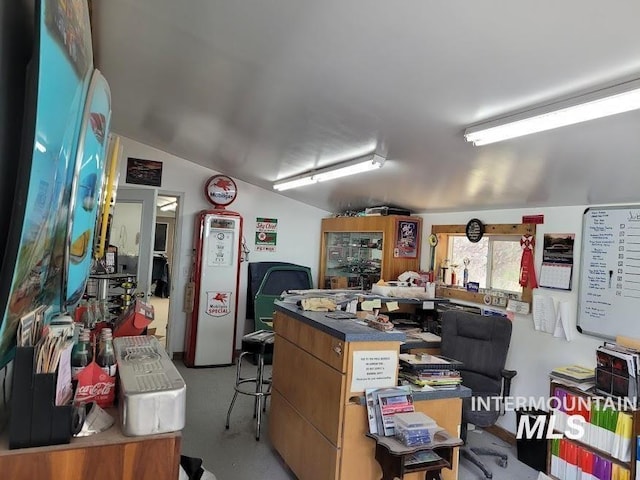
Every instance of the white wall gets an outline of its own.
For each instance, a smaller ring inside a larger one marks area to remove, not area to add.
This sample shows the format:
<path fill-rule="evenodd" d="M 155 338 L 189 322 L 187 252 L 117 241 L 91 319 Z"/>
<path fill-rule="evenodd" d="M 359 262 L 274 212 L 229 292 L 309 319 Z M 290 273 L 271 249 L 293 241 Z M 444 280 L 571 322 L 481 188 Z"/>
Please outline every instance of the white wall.
<path fill-rule="evenodd" d="M 250 251 L 249 262 L 270 261 L 284 261 L 309 266 L 316 284 L 319 256 L 321 219 L 328 216 L 328 212 L 291 200 L 283 196 L 235 179 L 239 193 L 236 200 L 227 208 L 241 214 L 243 218 L 244 236 Z M 179 209 L 182 225 L 176 256 L 175 267 L 172 272 L 169 335 L 170 339 L 169 352 L 184 352 L 186 315 L 183 311 L 184 301 L 184 290 L 191 264 L 194 223 L 197 212 L 212 207 L 204 198 L 204 183 L 211 176 L 219 172 L 200 166 L 183 159 L 127 138 L 121 137 L 123 151 L 120 166 L 119 187 L 153 188 L 125 183 L 127 158 L 131 157 L 163 162 L 162 184 L 158 191 L 170 193 L 182 198 Z M 276 218 L 278 222 L 277 229 L 277 252 L 255 252 L 255 229 L 256 217 Z M 247 273 L 247 261 L 241 265 L 238 307 L 237 348 L 245 331 Z"/>
<path fill-rule="evenodd" d="M 587 366 L 595 366 L 595 349 L 603 343 L 602 339 L 581 334 L 575 329 L 577 312 L 582 230 L 582 216 L 586 206 L 565 207 L 449 213 L 423 215 L 425 238 L 430 233 L 432 224 L 465 224 L 472 218 L 479 218 L 484 224 L 507 223 L 521 223 L 522 215 L 543 214 L 545 223 L 537 226 L 535 260 L 538 277 L 542 258 L 542 241 L 544 233 L 575 233 L 574 266 L 571 291 L 563 291 L 544 289 L 560 300 L 570 302 L 572 306 L 572 314 L 571 323 L 575 339 L 569 342 L 535 330 L 531 315 L 517 315 L 513 323 L 512 339 L 506 368 L 517 370 L 518 374 L 513 381 L 511 394 L 515 396 L 536 397 L 549 396 L 549 380 L 548 373 L 555 367 L 570 364 L 581 364 Z M 499 419 L 498 424 L 507 430 L 515 433 L 516 425 L 515 413 L 510 412 Z M 421 266 L 429 265 L 429 249 L 422 248 Z"/>
<path fill-rule="evenodd" d="M 542 257 L 542 240 L 544 233 L 575 233 L 573 287 L 570 292 L 552 291 L 553 295 L 572 304 L 573 316 L 571 320 L 576 338 L 568 342 L 534 330 L 531 315 L 518 315 L 515 319 L 507 367 L 519 371 L 513 382 L 512 395 L 530 397 L 549 396 L 548 372 L 556 366 L 575 363 L 591 366 L 595 366 L 595 350 L 603 340 L 578 333 L 575 329 L 577 306 L 583 211 L 587 206 L 564 207 L 429 214 L 423 214 L 425 239 L 434 224 L 465 224 L 470 218 L 478 218 L 485 223 L 520 223 L 523 215 L 543 214 L 545 223 L 537 227 L 536 268 L 538 273 Z M 286 261 L 311 266 L 314 281 L 317 281 L 321 218 L 328 216 L 327 212 L 296 202 L 274 193 L 236 180 L 239 192 L 237 199 L 229 208 L 243 215 L 245 237 L 251 250 L 250 261 Z M 183 221 L 177 267 L 172 277 L 171 328 L 171 351 L 183 351 L 186 314 L 182 313 L 184 285 L 187 279 L 186 271 L 190 267 L 194 217 L 197 212 L 210 207 L 203 197 L 203 185 L 207 178 L 218 172 L 196 165 L 185 160 L 129 139 L 122 138 L 123 152 L 120 170 L 120 186 L 125 185 L 127 156 L 164 162 L 162 186 L 158 191 L 184 194 L 180 215 Z M 255 222 L 256 217 L 278 218 L 278 253 L 254 252 Z M 238 340 L 244 332 L 247 271 L 245 262 L 242 266 L 239 293 Z M 511 411 L 497 422 L 511 432 L 515 432 L 515 415 Z M 423 268 L 429 264 L 429 248 L 423 248 L 421 262 Z"/>

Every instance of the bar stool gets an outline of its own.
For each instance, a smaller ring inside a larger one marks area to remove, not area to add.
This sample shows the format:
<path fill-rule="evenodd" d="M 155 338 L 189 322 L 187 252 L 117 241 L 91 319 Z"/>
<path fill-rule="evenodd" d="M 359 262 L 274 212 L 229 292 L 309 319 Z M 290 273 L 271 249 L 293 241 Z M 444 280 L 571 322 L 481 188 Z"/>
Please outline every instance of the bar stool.
<path fill-rule="evenodd" d="M 256 418 L 256 441 L 260 440 L 261 418 L 262 412 L 266 412 L 266 397 L 270 396 L 271 392 L 271 379 L 264 379 L 264 367 L 265 355 L 269 355 L 273 354 L 274 339 L 275 335 L 273 331 L 264 330 L 260 330 L 246 335 L 242 338 L 242 351 L 237 361 L 235 388 L 235 392 L 227 414 L 226 425 L 226 429 L 229 429 L 231 412 L 237 398 L 238 394 L 248 395 L 254 397 L 254 418 Z M 257 356 L 257 369 L 255 377 L 247 378 L 241 376 L 242 360 L 247 355 Z M 246 384 L 253 383 L 256 388 L 248 389 Z M 264 385 L 268 385 L 265 392 Z"/>

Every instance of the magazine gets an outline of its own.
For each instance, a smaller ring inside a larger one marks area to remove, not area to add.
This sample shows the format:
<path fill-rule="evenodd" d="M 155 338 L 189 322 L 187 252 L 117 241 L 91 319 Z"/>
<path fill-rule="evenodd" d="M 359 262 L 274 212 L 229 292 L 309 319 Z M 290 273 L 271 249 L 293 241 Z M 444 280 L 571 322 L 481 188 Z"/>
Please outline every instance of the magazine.
<path fill-rule="evenodd" d="M 393 416 L 398 413 L 406 413 L 415 411 L 410 386 L 401 386 L 390 389 L 382 389 L 374 393 L 374 403 L 376 407 L 377 433 L 381 435 L 390 436 L 394 435 L 394 423 Z"/>
<path fill-rule="evenodd" d="M 428 463 L 438 461 L 442 458 L 432 450 L 425 450 L 417 452 L 405 457 L 405 466 L 413 465 L 423 463 Z"/>

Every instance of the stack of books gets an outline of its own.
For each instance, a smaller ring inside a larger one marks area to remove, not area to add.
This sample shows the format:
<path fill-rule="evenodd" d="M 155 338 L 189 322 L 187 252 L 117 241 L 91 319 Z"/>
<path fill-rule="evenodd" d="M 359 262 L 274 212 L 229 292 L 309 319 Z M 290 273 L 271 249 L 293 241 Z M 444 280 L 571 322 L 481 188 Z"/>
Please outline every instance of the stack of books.
<path fill-rule="evenodd" d="M 459 369 L 462 365 L 461 362 L 440 356 L 420 354 L 400 354 L 399 358 L 401 369 L 399 375 L 402 379 L 420 387 L 430 387 L 434 389 L 453 389 L 460 385 L 462 381 Z"/>
<path fill-rule="evenodd" d="M 577 383 L 595 383 L 595 372 L 594 368 L 590 368 L 579 365 L 570 365 L 568 366 L 558 367 L 552 370 L 549 376 L 555 379 L 566 380 Z"/>

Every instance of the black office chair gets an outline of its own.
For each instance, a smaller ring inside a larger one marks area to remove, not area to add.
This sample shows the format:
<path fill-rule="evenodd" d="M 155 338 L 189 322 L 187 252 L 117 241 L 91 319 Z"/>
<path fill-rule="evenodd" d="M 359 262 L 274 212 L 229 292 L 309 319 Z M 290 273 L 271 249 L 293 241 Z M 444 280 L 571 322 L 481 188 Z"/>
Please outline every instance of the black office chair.
<path fill-rule="evenodd" d="M 461 361 L 464 365 L 461 370 L 462 383 L 472 390 L 472 397 L 481 398 L 491 397 L 492 398 L 509 396 L 511 379 L 516 375 L 516 371 L 504 369 L 512 331 L 512 322 L 506 318 L 494 316 L 483 316 L 473 313 L 452 310 L 442 313 L 441 355 Z M 461 438 L 466 442 L 467 424 L 470 423 L 479 427 L 487 427 L 495 424 L 502 411 L 502 403 L 494 400 L 483 402 L 482 408 L 472 409 L 472 398 L 464 398 L 463 403 L 463 413 Z M 507 467 L 507 455 L 497 450 L 465 447 L 460 448 L 461 455 L 477 465 L 488 479 L 492 479 L 492 474 L 477 455 L 489 455 L 499 457 L 498 464 L 503 467 Z M 474 406 L 478 407 L 480 402 L 476 401 Z"/>

